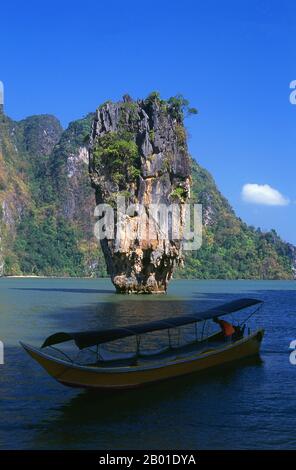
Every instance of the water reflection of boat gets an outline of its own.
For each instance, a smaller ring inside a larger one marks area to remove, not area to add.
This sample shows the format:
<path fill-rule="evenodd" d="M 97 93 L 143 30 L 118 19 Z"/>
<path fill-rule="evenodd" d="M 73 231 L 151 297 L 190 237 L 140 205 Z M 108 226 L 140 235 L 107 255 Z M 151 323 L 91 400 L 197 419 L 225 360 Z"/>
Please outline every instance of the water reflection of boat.
<path fill-rule="evenodd" d="M 258 354 L 264 332 L 261 328 L 253 332 L 249 331 L 244 335 L 246 323 L 241 323 L 230 341 L 225 341 L 222 331 L 216 332 L 204 338 L 204 327 L 200 336 L 185 344 L 174 347 L 171 342 L 171 331 L 182 326 L 207 321 L 243 310 L 253 306 L 261 306 L 262 301 L 254 299 L 239 299 L 197 314 L 178 317 L 123 327 L 94 331 L 86 331 L 74 333 L 57 333 L 48 337 L 40 349 L 21 343 L 25 350 L 53 377 L 61 383 L 68 386 L 99 389 L 103 390 L 112 389 L 128 389 L 163 380 L 205 370 L 212 367 L 221 365 Z M 124 354 L 103 358 L 100 345 L 123 339 L 128 337 L 136 337 L 136 352 L 131 354 Z M 155 350 L 149 353 L 141 350 L 141 335 L 160 330 L 168 330 L 169 346 L 162 350 Z M 53 346 L 73 340 L 79 350 L 95 347 L 96 360 L 91 362 L 80 363 L 78 358 L 73 359 L 67 354 Z M 62 357 L 57 357 L 41 349 L 49 348 L 60 353 Z"/>

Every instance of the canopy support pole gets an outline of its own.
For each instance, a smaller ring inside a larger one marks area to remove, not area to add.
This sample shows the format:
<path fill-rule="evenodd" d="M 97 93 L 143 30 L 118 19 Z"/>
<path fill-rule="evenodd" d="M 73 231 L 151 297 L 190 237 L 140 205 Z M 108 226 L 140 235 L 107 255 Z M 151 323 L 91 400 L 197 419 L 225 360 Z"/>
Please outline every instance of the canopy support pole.
<path fill-rule="evenodd" d="M 73 363 L 74 362 L 72 358 L 65 353 L 65 352 L 61 350 L 56 347 L 52 346 L 50 346 L 48 347 L 56 351 L 66 357 L 69 361 Z"/>
<path fill-rule="evenodd" d="M 136 338 L 136 356 L 137 360 L 140 354 L 140 347 L 141 337 L 137 335 Z"/>
<path fill-rule="evenodd" d="M 96 353 L 97 361 L 102 359 L 101 353 L 100 350 L 100 345 L 99 343 L 96 347 Z"/>
<path fill-rule="evenodd" d="M 203 340 L 205 327 L 206 323 L 206 320 L 204 320 L 201 334 L 201 342 Z"/>
<path fill-rule="evenodd" d="M 239 327 L 240 326 L 244 324 L 254 315 L 260 310 L 262 309 L 263 303 L 261 304 L 252 312 L 251 313 L 251 314 L 242 321 L 239 323 Z"/>
<path fill-rule="evenodd" d="M 172 349 L 171 338 L 170 329 L 168 329 L 168 335 L 169 345 L 169 349 Z"/>

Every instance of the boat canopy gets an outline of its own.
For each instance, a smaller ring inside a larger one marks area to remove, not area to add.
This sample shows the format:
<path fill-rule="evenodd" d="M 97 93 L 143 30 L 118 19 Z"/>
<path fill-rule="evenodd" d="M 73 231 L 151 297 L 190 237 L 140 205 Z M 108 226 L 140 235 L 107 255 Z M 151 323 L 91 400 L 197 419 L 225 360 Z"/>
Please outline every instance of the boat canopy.
<path fill-rule="evenodd" d="M 242 298 L 208 310 L 185 316 L 173 317 L 151 322 L 109 329 L 95 330 L 69 333 L 61 332 L 49 336 L 43 343 L 42 348 L 73 340 L 79 349 L 82 349 L 93 346 L 132 336 L 137 336 L 145 333 L 174 328 L 230 314 L 255 305 L 263 303 L 261 300 L 246 298 Z"/>

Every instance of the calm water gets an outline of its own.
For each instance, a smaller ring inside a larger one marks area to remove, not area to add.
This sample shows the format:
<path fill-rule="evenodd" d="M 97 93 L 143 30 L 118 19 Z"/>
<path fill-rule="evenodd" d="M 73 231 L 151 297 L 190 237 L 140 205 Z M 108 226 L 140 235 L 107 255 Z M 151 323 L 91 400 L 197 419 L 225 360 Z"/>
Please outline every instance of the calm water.
<path fill-rule="evenodd" d="M 102 280 L 0 279 L 0 338 L 5 344 L 5 365 L 0 366 L 0 449 L 102 449 L 147 448 L 235 449 L 239 448 L 296 449 L 296 367 L 289 364 L 289 342 L 296 338 L 296 283 L 281 281 L 176 281 L 171 283 L 168 295 L 161 297 L 129 297 L 114 295 L 111 282 Z M 267 301 L 263 311 L 258 318 L 258 325 L 264 325 L 266 332 L 260 360 L 250 360 L 242 365 L 213 371 L 202 376 L 180 378 L 144 389 L 112 395 L 106 395 L 66 388 L 52 380 L 41 368 L 26 355 L 18 344 L 20 339 L 39 346 L 44 337 L 56 331 L 118 325 L 196 311 L 241 296 L 255 296 Z"/>

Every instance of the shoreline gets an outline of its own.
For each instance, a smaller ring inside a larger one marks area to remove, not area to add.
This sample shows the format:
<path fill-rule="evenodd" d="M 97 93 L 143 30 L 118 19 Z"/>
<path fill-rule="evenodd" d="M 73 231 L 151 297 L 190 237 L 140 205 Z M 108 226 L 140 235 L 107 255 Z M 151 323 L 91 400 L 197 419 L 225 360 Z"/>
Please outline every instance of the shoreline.
<path fill-rule="evenodd" d="M 1 276 L 0 279 L 20 279 L 22 278 L 27 279 L 25 278 L 32 279 L 30 278 L 37 279 L 110 279 L 107 277 L 86 277 L 62 276 L 51 276 L 29 275 L 10 275 L 6 276 Z"/>
<path fill-rule="evenodd" d="M 0 280 L 3 279 L 72 279 L 77 279 L 94 280 L 96 279 L 109 280 L 111 281 L 110 277 L 103 277 L 81 276 L 56 276 L 34 275 L 8 275 L 6 276 L 0 276 Z M 173 281 L 217 281 L 215 282 L 224 281 L 238 281 L 242 282 L 247 281 L 269 281 L 267 282 L 276 281 L 274 282 L 283 281 L 296 281 L 296 278 L 286 279 L 281 278 L 275 279 L 263 279 L 259 278 L 255 279 L 249 278 L 251 279 L 244 279 L 240 278 L 236 279 L 230 279 L 224 278 L 226 279 L 202 278 L 186 278 L 178 277 L 171 280 Z"/>

